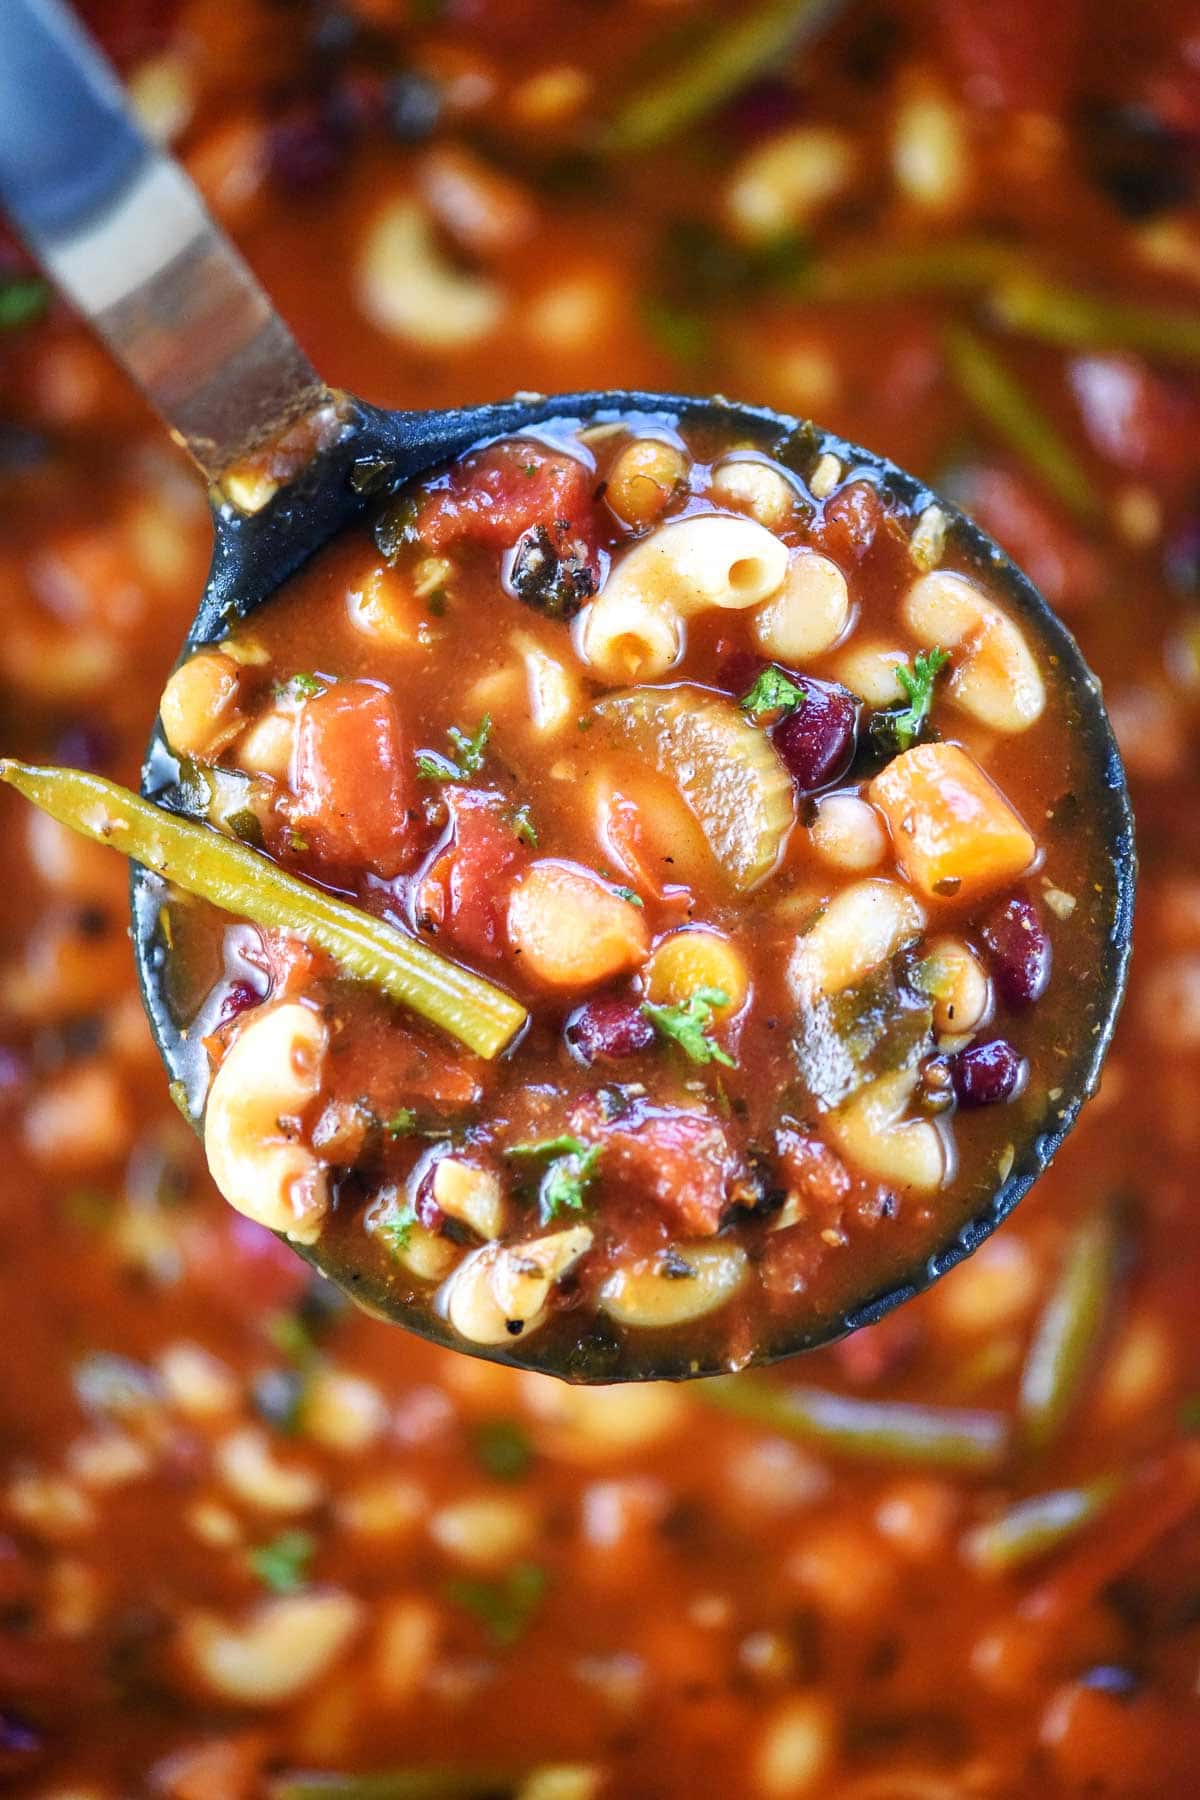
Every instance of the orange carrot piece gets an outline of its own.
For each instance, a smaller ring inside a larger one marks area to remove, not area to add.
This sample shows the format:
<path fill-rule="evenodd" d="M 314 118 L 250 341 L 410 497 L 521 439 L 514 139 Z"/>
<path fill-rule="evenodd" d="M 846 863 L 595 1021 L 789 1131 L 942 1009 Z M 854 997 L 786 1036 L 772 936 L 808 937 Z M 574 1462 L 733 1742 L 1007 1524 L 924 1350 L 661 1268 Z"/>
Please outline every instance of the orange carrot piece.
<path fill-rule="evenodd" d="M 869 797 L 889 820 L 898 867 L 915 886 L 930 898 L 973 898 L 1000 889 L 1030 868 L 1036 854 L 1035 841 L 1001 791 L 965 751 L 950 742 L 920 745 L 895 757 L 869 785 Z"/>

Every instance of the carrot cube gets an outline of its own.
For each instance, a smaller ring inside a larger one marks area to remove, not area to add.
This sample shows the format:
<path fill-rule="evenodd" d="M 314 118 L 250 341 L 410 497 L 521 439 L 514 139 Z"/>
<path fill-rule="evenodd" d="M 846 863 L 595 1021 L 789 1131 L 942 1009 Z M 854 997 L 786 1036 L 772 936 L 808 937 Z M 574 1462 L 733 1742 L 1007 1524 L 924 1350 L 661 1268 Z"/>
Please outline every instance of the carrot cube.
<path fill-rule="evenodd" d="M 994 782 L 963 749 L 947 742 L 918 746 L 895 757 L 868 786 L 869 799 L 887 816 L 899 869 L 915 887 L 931 898 L 954 899 L 973 898 L 1000 888 L 1029 869 L 1037 854 L 1035 840 Z"/>

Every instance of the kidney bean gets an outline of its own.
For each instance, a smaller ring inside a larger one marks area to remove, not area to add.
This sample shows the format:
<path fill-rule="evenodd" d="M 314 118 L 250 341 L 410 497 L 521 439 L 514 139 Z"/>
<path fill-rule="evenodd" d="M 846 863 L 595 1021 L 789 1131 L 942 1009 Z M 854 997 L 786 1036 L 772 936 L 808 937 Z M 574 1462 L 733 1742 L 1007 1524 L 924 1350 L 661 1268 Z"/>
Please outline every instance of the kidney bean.
<path fill-rule="evenodd" d="M 959 1105 L 965 1108 L 993 1105 L 1011 1100 L 1020 1092 L 1027 1074 L 1026 1062 L 1006 1039 L 995 1039 L 986 1043 L 973 1045 L 952 1058 L 949 1065 Z"/>
<path fill-rule="evenodd" d="M 792 677 L 803 688 L 804 698 L 772 731 L 773 742 L 800 793 L 812 793 L 836 781 L 845 771 L 854 757 L 860 704 L 851 693 L 835 684 L 799 675 Z"/>
<path fill-rule="evenodd" d="M 1002 999 L 1011 1007 L 1024 1007 L 1035 1003 L 1045 992 L 1051 972 L 1051 946 L 1037 910 L 1028 899 L 1016 894 L 992 911 L 982 928 L 982 936 L 991 958 L 992 972 Z"/>
<path fill-rule="evenodd" d="M 299 103 L 273 122 L 268 131 L 266 145 L 267 164 L 270 178 L 277 186 L 291 193 L 303 193 L 323 185 L 339 172 L 345 160 L 346 145 L 344 135 L 315 102 Z"/>
<path fill-rule="evenodd" d="M 218 1023 L 223 1024 L 236 1017 L 244 1011 L 261 1003 L 264 996 L 249 981 L 237 980 L 230 984 L 222 1000 L 218 1017 Z"/>
<path fill-rule="evenodd" d="M 590 1000 L 576 1009 L 567 1020 L 564 1034 L 568 1045 L 578 1059 L 584 1063 L 619 1061 L 650 1048 L 656 1038 L 653 1027 L 635 1002 L 614 998 Z"/>

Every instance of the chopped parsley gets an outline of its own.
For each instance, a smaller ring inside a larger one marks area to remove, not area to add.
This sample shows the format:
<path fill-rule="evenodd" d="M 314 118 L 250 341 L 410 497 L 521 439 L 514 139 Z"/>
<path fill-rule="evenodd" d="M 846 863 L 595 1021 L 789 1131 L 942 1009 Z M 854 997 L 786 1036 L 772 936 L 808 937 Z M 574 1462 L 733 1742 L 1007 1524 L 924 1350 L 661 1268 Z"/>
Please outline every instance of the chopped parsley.
<path fill-rule="evenodd" d="M 568 1133 L 555 1138 L 511 1146 L 507 1152 L 509 1156 L 544 1160 L 546 1164 L 540 1183 L 538 1196 L 542 1219 L 548 1223 L 565 1211 L 579 1211 L 583 1209 L 587 1189 L 595 1178 L 601 1151 L 600 1145 L 590 1145 Z"/>
<path fill-rule="evenodd" d="M 644 901 L 634 890 L 627 886 L 619 885 L 614 885 L 611 890 L 615 895 L 631 905 L 640 908 L 644 908 Z"/>
<path fill-rule="evenodd" d="M 414 1109 L 403 1107 L 396 1110 L 383 1124 L 384 1131 L 392 1138 L 419 1137 L 434 1140 L 450 1138 L 453 1134 L 449 1126 L 432 1125 L 424 1123 Z"/>
<path fill-rule="evenodd" d="M 517 838 L 531 848 L 537 848 L 539 841 L 539 836 L 532 817 L 530 805 L 526 803 L 515 809 L 511 817 L 512 828 Z"/>
<path fill-rule="evenodd" d="M 0 330 L 18 329 L 41 318 L 48 306 L 49 290 L 45 281 L 35 276 L 18 276 L 0 281 Z"/>
<path fill-rule="evenodd" d="M 707 986 L 698 989 L 681 1005 L 658 1005 L 647 1002 L 640 1008 L 662 1037 L 677 1044 L 689 1059 L 698 1064 L 719 1063 L 727 1067 L 737 1067 L 736 1060 L 731 1056 L 708 1035 L 714 1009 L 728 1005 L 730 996 L 723 990 Z"/>
<path fill-rule="evenodd" d="M 482 766 L 492 728 L 492 716 L 485 714 L 473 734 L 469 735 L 456 726 L 450 727 L 447 734 L 458 760 L 437 754 L 421 753 L 417 757 L 418 772 L 425 779 L 441 781 L 465 780 L 477 773 Z"/>
<path fill-rule="evenodd" d="M 272 691 L 276 698 L 315 698 L 327 691 L 327 684 L 312 672 L 299 672 L 294 674 L 285 681 L 272 683 Z"/>
<path fill-rule="evenodd" d="M 316 1540 L 306 1531 L 293 1529 L 284 1531 L 269 1543 L 250 1549 L 247 1559 L 253 1572 L 264 1585 L 276 1594 L 294 1594 L 307 1586 L 309 1565 L 316 1548 Z"/>
<path fill-rule="evenodd" d="M 805 698 L 805 690 L 797 686 L 775 666 L 769 666 L 761 671 L 750 688 L 740 700 L 740 708 L 756 720 L 769 713 L 793 710 Z"/>
<path fill-rule="evenodd" d="M 539 1566 L 529 1563 L 519 1563 L 496 1580 L 457 1578 L 446 1583 L 445 1593 L 448 1599 L 472 1614 L 484 1627 L 493 1643 L 500 1648 L 512 1647 L 525 1633 L 541 1605 L 547 1585 L 546 1572 Z"/>
<path fill-rule="evenodd" d="M 936 647 L 926 652 L 918 652 L 910 667 L 895 665 L 894 673 L 908 702 L 906 707 L 892 709 L 876 714 L 871 725 L 871 734 L 878 748 L 895 753 L 909 750 L 920 736 L 932 710 L 934 687 L 938 676 L 950 661 L 948 653 Z"/>
<path fill-rule="evenodd" d="M 413 1229 L 418 1222 L 415 1210 L 411 1203 L 405 1202 L 374 1226 L 375 1233 L 382 1238 L 390 1251 L 397 1255 L 407 1250 Z"/>
<path fill-rule="evenodd" d="M 531 1467 L 534 1453 L 528 1435 L 516 1421 L 502 1418 L 479 1421 L 474 1430 L 472 1439 L 475 1456 L 486 1473 L 498 1480 L 515 1481 L 524 1477 Z"/>

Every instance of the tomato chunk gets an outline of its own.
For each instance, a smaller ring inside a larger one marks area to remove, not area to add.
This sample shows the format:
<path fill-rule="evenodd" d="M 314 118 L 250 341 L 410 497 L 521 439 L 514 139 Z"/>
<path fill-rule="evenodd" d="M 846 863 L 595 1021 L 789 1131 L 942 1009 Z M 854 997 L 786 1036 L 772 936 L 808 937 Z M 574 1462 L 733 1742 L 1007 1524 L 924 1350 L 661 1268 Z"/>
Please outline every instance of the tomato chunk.
<path fill-rule="evenodd" d="M 680 1227 L 696 1235 L 712 1235 L 718 1228 L 728 1201 L 728 1187 L 739 1166 L 722 1123 L 705 1112 L 671 1108 L 637 1107 L 614 1121 L 599 1120 L 597 1104 L 589 1100 L 576 1109 L 571 1128 L 604 1145 L 603 1165 L 606 1175 L 629 1194 L 652 1201 Z"/>
<path fill-rule="evenodd" d="M 560 526 L 576 533 L 593 534 L 593 475 L 577 458 L 548 451 L 530 441 L 504 443 L 467 458 L 454 470 L 447 485 L 427 496 L 418 514 L 415 528 L 424 548 L 435 553 L 463 540 L 498 549 L 510 548 L 525 531 L 541 525 L 551 531 Z"/>
<path fill-rule="evenodd" d="M 528 861 L 511 820 L 507 819 L 492 797 L 467 789 L 447 795 L 452 819 L 450 838 L 437 852 L 422 880 L 418 895 L 418 914 L 468 954 L 497 960 L 507 949 L 506 916 L 512 881 Z"/>
<path fill-rule="evenodd" d="M 365 867 L 385 879 L 398 874 L 411 860 L 418 841 L 420 820 L 415 775 L 392 694 L 366 682 L 338 684 L 305 703 L 300 716 L 293 767 L 293 797 L 284 807 L 291 828 L 304 842 L 294 846 L 321 863 L 341 867 Z"/>

